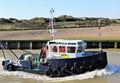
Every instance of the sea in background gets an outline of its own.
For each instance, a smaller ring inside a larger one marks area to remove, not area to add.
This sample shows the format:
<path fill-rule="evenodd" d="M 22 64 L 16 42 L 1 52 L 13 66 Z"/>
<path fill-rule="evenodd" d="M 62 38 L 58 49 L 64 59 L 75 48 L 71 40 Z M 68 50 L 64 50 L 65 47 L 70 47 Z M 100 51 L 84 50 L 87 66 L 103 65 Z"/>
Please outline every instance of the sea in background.
<path fill-rule="evenodd" d="M 108 65 L 103 69 L 99 70 L 95 70 L 91 72 L 87 72 L 83 74 L 71 76 L 66 77 L 50 78 L 44 75 L 38 75 L 24 72 L 16 71 L 11 72 L 3 70 L 1 63 L 3 59 L 4 61 L 3 55 L 1 50 L 0 53 L 0 83 L 120 83 L 120 49 L 105 49 L 103 50 L 107 52 Z M 19 56 L 23 53 L 22 52 L 18 50 L 13 51 Z M 38 55 L 40 51 L 38 50 L 28 50 L 34 53 L 38 53 Z M 11 53 L 7 51 L 4 53 L 8 53 L 5 55 L 9 55 L 14 56 L 10 54 Z M 86 49 L 89 50 L 99 50 L 97 49 Z"/>

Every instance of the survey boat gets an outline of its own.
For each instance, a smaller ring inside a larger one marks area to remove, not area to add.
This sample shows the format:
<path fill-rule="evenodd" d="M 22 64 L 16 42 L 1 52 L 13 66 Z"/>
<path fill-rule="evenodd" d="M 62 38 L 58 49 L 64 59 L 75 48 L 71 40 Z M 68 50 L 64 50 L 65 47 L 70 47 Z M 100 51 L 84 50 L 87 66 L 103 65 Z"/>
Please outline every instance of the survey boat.
<path fill-rule="evenodd" d="M 40 57 L 42 53 L 42 49 L 40 54 L 34 54 L 29 52 L 25 53 L 24 53 L 16 60 L 12 60 L 6 59 L 2 62 L 3 68 L 4 70 L 13 71 L 23 71 L 37 74 L 44 75 L 51 77 L 61 77 L 73 75 L 80 74 L 82 74 L 86 72 L 91 71 L 98 69 L 102 69 L 106 67 L 107 63 L 107 53 L 101 50 L 99 51 L 87 51 L 85 50 L 86 46 L 86 43 L 82 40 L 51 40 L 47 42 L 45 46 L 44 44 L 46 50 L 45 53 L 44 57 Z"/>
<path fill-rule="evenodd" d="M 54 32 L 56 32 L 53 25 L 53 14 L 54 12 L 52 8 L 50 12 L 52 17 L 51 18 L 52 30 L 50 30 L 51 36 L 52 36 L 52 40 L 49 41 L 45 44 L 43 46 L 40 54 L 36 54 L 29 52 L 24 53 L 19 57 L 11 50 L 10 50 L 14 55 L 17 59 L 18 60 L 8 59 L 7 59 L 3 50 L 5 47 L 1 42 L 1 46 L 3 54 L 3 55 L 5 59 L 2 63 L 3 67 L 4 70 L 13 71 L 23 71 L 37 74 L 44 75 L 51 77 L 61 77 L 73 75 L 80 74 L 90 71 L 92 71 L 96 69 L 102 69 L 106 67 L 107 63 L 107 53 L 101 50 L 99 51 L 87 51 L 85 50 L 87 45 L 86 44 L 83 40 L 70 40 L 54 39 Z"/>

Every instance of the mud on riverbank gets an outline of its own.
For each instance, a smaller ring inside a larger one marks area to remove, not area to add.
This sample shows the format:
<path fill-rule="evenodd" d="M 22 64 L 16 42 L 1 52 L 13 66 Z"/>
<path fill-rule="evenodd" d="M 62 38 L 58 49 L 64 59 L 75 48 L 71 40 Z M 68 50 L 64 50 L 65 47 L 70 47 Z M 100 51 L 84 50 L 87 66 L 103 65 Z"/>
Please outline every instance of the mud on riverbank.
<path fill-rule="evenodd" d="M 49 30 L 25 30 L 23 31 L 0 31 L 0 40 L 39 40 L 50 39 L 51 37 L 50 32 L 49 34 Z M 56 33 L 55 34 L 55 38 L 60 39 L 60 38 L 73 39 L 89 38 L 99 38 L 98 33 L 99 33 L 99 29 L 96 27 L 92 28 L 92 27 L 88 28 L 79 28 L 63 29 L 58 29 Z M 107 39 L 108 38 L 112 38 L 119 39 L 120 33 L 120 26 L 109 26 L 105 27 L 102 27 L 101 30 L 101 38 Z"/>

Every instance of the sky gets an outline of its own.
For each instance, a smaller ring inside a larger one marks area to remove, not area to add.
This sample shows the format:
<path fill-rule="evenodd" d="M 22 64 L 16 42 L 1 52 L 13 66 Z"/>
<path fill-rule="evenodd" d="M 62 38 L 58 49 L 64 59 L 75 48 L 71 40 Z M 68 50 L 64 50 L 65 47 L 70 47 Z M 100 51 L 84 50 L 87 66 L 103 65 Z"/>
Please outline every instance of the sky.
<path fill-rule="evenodd" d="M 69 15 L 75 17 L 96 17 L 113 18 L 120 18 L 120 0 L 0 0 L 0 18 L 8 18 L 25 19 L 30 19 L 36 17 L 44 17 L 48 18 L 50 17 L 50 13 L 49 13 L 51 8 L 53 8 L 55 12 L 54 11 L 54 16 L 57 17 L 63 15 Z"/>

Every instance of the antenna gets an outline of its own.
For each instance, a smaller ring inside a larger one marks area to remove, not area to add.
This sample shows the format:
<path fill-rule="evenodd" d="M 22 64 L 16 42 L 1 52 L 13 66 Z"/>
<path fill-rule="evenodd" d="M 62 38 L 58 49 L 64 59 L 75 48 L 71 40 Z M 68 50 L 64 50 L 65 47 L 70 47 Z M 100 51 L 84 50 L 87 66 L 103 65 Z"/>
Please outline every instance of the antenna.
<path fill-rule="evenodd" d="M 54 34 L 57 30 L 54 29 L 54 10 L 55 9 L 51 8 L 50 13 L 51 19 L 50 20 L 51 30 L 49 30 L 51 34 L 51 39 L 54 40 Z"/>

